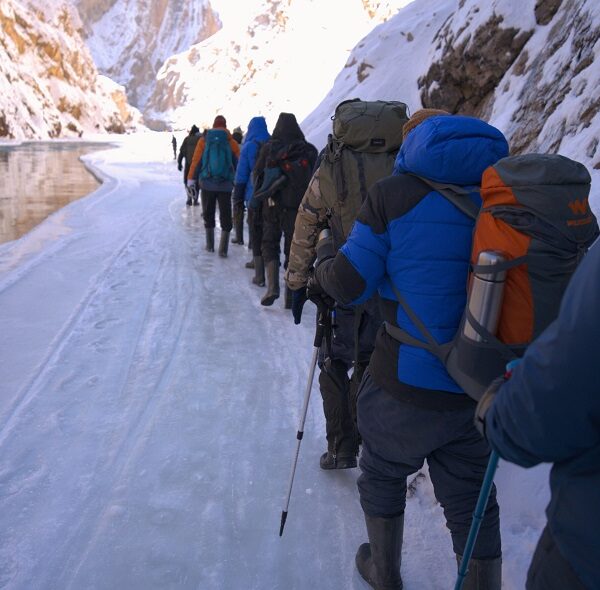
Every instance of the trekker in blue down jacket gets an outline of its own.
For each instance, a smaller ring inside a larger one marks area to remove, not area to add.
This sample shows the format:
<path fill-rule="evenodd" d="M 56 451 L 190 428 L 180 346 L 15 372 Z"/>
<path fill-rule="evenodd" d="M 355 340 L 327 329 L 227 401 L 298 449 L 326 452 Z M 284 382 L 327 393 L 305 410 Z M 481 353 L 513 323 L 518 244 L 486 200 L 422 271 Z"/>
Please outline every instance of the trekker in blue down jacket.
<path fill-rule="evenodd" d="M 494 383 L 481 400 L 477 410 L 479 424 L 483 418 L 487 440 L 504 459 L 528 468 L 542 462 L 554 463 L 550 477 L 551 498 L 547 510 L 548 523 L 541 536 L 528 573 L 526 590 L 599 590 L 600 586 L 600 366 L 598 360 L 598 344 L 600 340 L 600 309 L 597 302 L 600 289 L 600 246 L 596 245 L 590 251 L 574 275 L 564 295 L 559 316 L 529 348 L 507 383 L 502 379 Z"/>
<path fill-rule="evenodd" d="M 384 319 L 423 340 L 399 304 L 390 283 L 392 282 L 440 344 L 451 340 L 458 328 L 465 304 L 473 221 L 420 177 L 437 182 L 475 188 L 468 197 L 479 204 L 478 186 L 484 169 L 509 153 L 507 143 L 501 132 L 480 120 L 426 109 L 416 112 L 404 126 L 404 139 L 392 176 L 377 182 L 371 189 L 347 241 L 334 258 L 327 242 L 319 247 L 316 271 L 307 293 L 314 300 L 328 295 L 344 305 L 357 305 L 369 299 L 378 289 Z M 458 562 L 462 554 L 489 456 L 489 447 L 473 425 L 475 403 L 454 383 L 439 360 L 423 349 L 398 343 L 382 327 L 359 391 L 357 404 L 358 428 L 363 441 L 358 486 L 370 541 L 359 547 L 355 561 L 360 574 L 373 588 L 402 589 L 400 569 L 407 478 L 421 469 L 426 459 L 436 496 L 442 505 Z M 494 489 L 487 507 L 464 589 L 499 590 L 501 586 L 501 549 L 498 508 Z"/>
<path fill-rule="evenodd" d="M 257 231 L 259 232 L 258 239 L 255 239 L 255 210 L 248 206 L 254 190 L 253 181 L 251 174 L 261 147 L 270 137 L 264 116 L 256 116 L 249 121 L 247 133 L 241 148 L 240 157 L 236 171 L 233 202 L 235 238 L 231 242 L 243 245 L 243 221 L 244 209 L 248 207 L 249 248 L 253 249 L 253 259 L 252 264 L 247 264 L 247 268 L 254 268 L 256 273 L 252 283 L 262 286 L 265 284 L 264 265 L 260 251 L 262 236 L 259 225 Z"/>

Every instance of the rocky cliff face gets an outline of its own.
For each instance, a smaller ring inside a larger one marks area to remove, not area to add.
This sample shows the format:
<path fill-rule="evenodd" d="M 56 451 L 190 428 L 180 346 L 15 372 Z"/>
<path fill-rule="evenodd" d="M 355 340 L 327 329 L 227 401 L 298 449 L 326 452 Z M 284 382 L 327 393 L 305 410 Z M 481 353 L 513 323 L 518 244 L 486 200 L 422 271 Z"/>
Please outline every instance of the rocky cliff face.
<path fill-rule="evenodd" d="M 592 0 L 496 0 L 487 3 L 475 0 L 417 0 L 366 36 L 352 51 L 345 68 L 340 71 L 332 88 L 321 104 L 304 122 L 310 138 L 321 146 L 332 127 L 328 118 L 339 101 L 354 96 L 370 99 L 404 100 L 413 111 L 423 106 L 443 109 L 456 113 L 478 116 L 497 126 L 507 137 L 513 154 L 527 152 L 558 153 L 583 162 L 593 175 L 592 192 L 600 204 L 600 88 L 600 2 Z"/>
<path fill-rule="evenodd" d="M 519 4 L 518 13 L 513 14 L 510 2 L 505 1 L 481 8 L 481 3 L 474 0 L 461 0 L 459 9 L 440 29 L 435 39 L 436 53 L 426 74 L 418 80 L 423 105 L 479 116 L 498 122 L 510 140 L 513 153 L 528 151 L 557 152 L 571 142 L 586 137 L 585 151 L 594 161 L 594 166 L 600 166 L 596 153 L 598 133 L 589 133 L 593 120 L 597 129 L 600 124 L 600 97 L 597 91 L 600 74 L 600 64 L 595 59 L 600 49 L 600 4 L 590 0 L 525 0 Z"/>
<path fill-rule="evenodd" d="M 32 138 L 80 136 L 85 132 L 122 132 L 140 123 L 141 115 L 127 104 L 123 89 L 103 76 L 99 76 L 92 59 L 78 32 L 78 19 L 68 5 L 42 9 L 34 5 L 28 8 L 12 0 L 0 0 L 0 23 L 3 34 L 0 38 L 0 137 L 19 138 Z"/>
<path fill-rule="evenodd" d="M 344 63 L 351 48 L 377 24 L 395 12 L 406 0 L 380 2 L 369 0 L 263 0 L 256 4 L 248 22 L 237 28 L 225 28 L 204 42 L 168 59 L 158 74 L 156 86 L 145 111 L 149 119 L 162 120 L 179 128 L 189 127 L 192 121 L 203 126 L 209 125 L 217 113 L 225 114 L 231 126 L 240 125 L 244 127 L 252 116 L 262 114 L 273 121 L 280 111 L 294 112 L 299 119 L 304 117 L 317 105 L 320 98 L 330 87 L 335 74 Z"/>
<path fill-rule="evenodd" d="M 84 24 L 84 32 L 88 46 L 100 71 L 126 87 L 129 101 L 142 109 L 153 89 L 155 76 L 166 59 L 209 37 L 222 27 L 218 17 L 211 6 L 209 0 L 186 1 L 174 0 L 73 0 Z"/>

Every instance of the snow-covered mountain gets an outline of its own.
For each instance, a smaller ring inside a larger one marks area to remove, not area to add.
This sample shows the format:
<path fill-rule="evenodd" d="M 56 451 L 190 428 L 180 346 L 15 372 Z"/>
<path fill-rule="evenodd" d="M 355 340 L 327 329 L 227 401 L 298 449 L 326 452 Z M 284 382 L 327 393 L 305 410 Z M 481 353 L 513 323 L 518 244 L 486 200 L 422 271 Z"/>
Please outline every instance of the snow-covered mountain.
<path fill-rule="evenodd" d="M 486 119 L 503 131 L 509 140 L 512 153 L 531 152 L 559 153 L 583 162 L 597 180 L 592 185 L 593 205 L 600 214 L 600 98 L 597 90 L 600 86 L 600 2 L 593 0 L 497 0 L 483 3 L 477 0 L 416 0 L 388 21 L 376 28 L 357 45 L 325 98 L 301 125 L 315 145 L 323 145 L 331 128 L 330 118 L 337 103 L 348 98 L 404 100 L 413 111 L 423 106 L 447 109 L 452 113 L 472 114 Z"/>
<path fill-rule="evenodd" d="M 155 76 L 165 60 L 174 54 L 183 51 L 209 37 L 221 28 L 221 22 L 208 0 L 72 0 L 78 10 L 84 25 L 84 32 L 88 46 L 100 71 L 126 87 L 129 101 L 142 109 L 154 87 Z"/>
<path fill-rule="evenodd" d="M 77 16 L 68 5 L 45 6 L 40 2 L 27 6 L 14 0 L 0 0 L 0 22 L 2 33 L 0 37 L 0 137 L 19 138 L 41 138 L 71 136 L 79 136 L 86 132 L 109 132 L 120 133 L 140 123 L 140 113 L 129 106 L 122 87 L 99 74 L 78 30 L 80 26 Z"/>
<path fill-rule="evenodd" d="M 201 126 L 210 125 L 216 113 L 223 113 L 232 127 L 239 124 L 245 126 L 252 115 L 261 114 L 273 122 L 280 111 L 294 112 L 300 120 L 311 112 L 331 86 L 333 79 L 346 60 L 349 52 L 374 26 L 406 4 L 408 0 L 391 0 L 380 2 L 369 0 L 261 0 L 255 1 L 249 22 L 240 20 L 225 24 L 223 29 L 205 41 L 167 60 L 159 72 L 156 85 L 145 112 L 150 119 L 161 119 L 178 128 L 188 127 L 193 122 Z"/>

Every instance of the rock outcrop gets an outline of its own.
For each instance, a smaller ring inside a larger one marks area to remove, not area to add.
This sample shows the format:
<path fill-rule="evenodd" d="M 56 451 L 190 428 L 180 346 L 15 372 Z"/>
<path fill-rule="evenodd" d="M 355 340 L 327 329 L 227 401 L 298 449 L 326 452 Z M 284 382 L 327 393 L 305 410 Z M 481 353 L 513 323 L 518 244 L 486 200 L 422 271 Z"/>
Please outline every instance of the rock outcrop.
<path fill-rule="evenodd" d="M 0 24 L 3 32 L 0 43 L 0 136 L 12 138 L 32 138 L 80 136 L 85 132 L 98 132 L 105 131 L 121 133 L 140 124 L 141 118 L 138 112 L 127 104 L 123 88 L 106 78 L 100 76 L 88 51 L 79 34 L 77 16 L 66 3 L 53 9 L 26 8 L 12 0 L 0 0 Z"/>

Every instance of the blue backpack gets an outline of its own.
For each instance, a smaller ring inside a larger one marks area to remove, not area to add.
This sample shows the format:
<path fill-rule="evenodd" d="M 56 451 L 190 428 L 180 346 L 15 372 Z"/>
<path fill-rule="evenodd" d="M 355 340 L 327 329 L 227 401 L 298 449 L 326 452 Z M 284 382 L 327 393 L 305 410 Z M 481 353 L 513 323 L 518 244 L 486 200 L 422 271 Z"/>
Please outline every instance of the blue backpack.
<path fill-rule="evenodd" d="M 207 132 L 205 139 L 205 145 L 202 157 L 201 164 L 200 178 L 216 181 L 233 181 L 235 170 L 233 159 L 233 153 L 229 144 L 228 133 L 222 129 L 212 129 Z"/>

